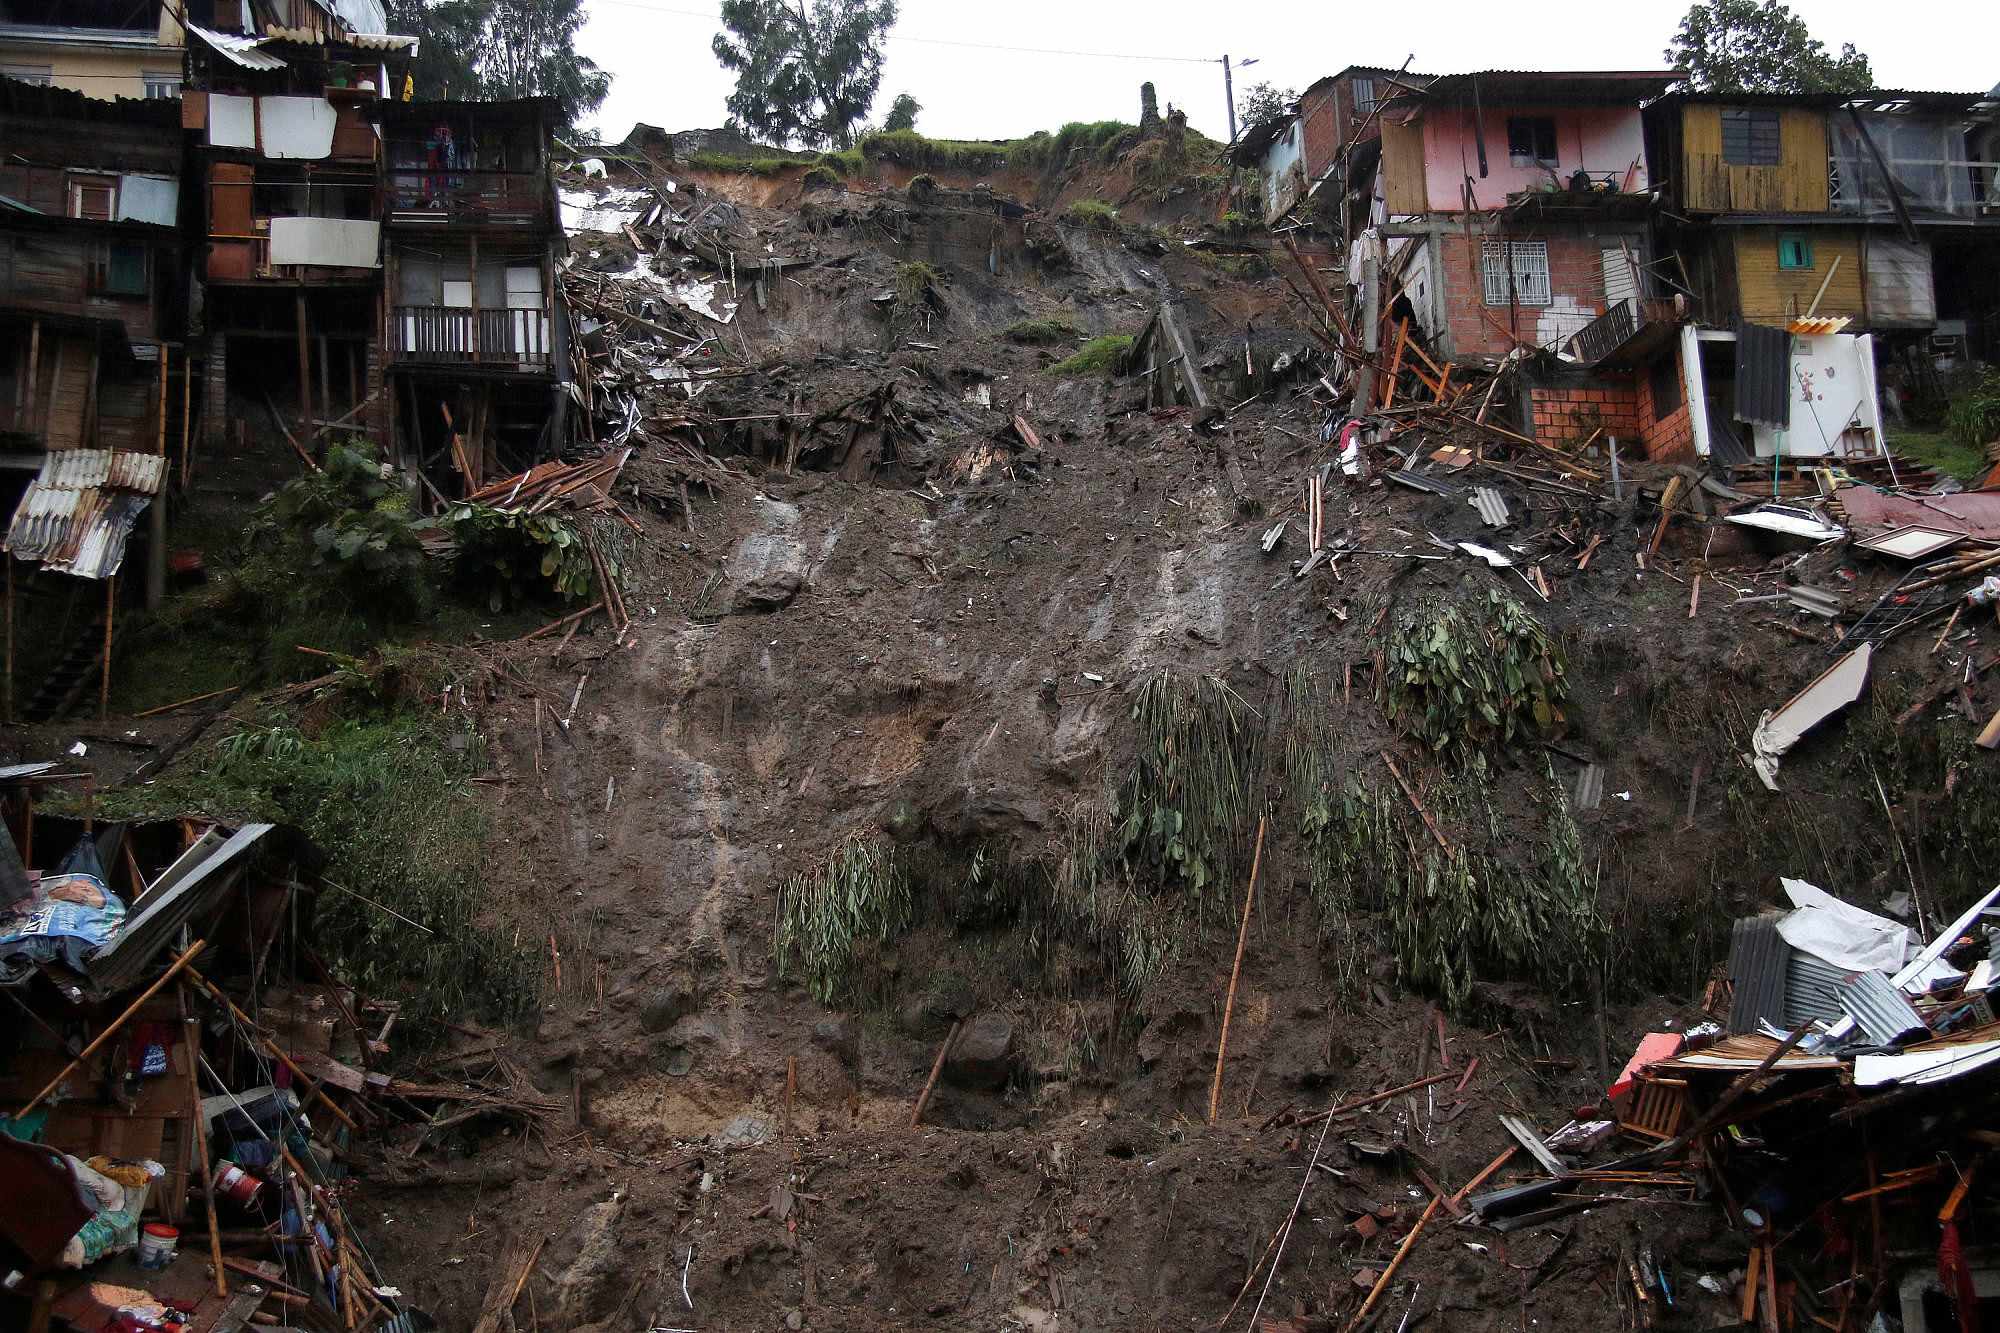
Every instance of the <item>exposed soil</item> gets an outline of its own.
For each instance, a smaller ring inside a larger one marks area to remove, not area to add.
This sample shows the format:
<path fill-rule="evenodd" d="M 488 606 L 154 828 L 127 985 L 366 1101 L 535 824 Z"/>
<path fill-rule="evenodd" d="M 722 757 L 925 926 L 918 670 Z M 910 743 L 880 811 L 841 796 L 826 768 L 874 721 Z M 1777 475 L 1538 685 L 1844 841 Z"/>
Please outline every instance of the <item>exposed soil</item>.
<path fill-rule="evenodd" d="M 1544 560 L 1551 596 L 1473 559 L 1355 554 L 1298 580 L 1303 479 L 1328 456 L 1305 379 L 1240 384 L 1245 336 L 1298 338 L 1300 310 L 1276 275 L 1238 277 L 1181 245 L 1064 225 L 1060 260 L 1029 248 L 963 194 L 918 206 L 895 192 L 792 198 L 761 180 L 730 190 L 757 249 L 812 258 L 719 336 L 758 374 L 715 383 L 699 402 L 712 418 L 829 408 L 889 381 L 915 432 L 858 478 L 782 465 L 783 425 L 742 423 L 705 441 L 746 475 L 681 515 L 647 508 L 621 639 L 599 625 L 536 655 L 537 684 L 566 701 L 583 683 L 573 732 L 538 746 L 530 701 L 501 699 L 486 717 L 498 838 L 490 858 L 492 916 L 532 951 L 559 934 L 564 976 L 512 1053 L 578 1113 L 566 1136 L 439 1135 L 412 1159 L 415 1125 L 364 1146 L 360 1220 L 400 1288 L 451 1328 L 469 1327 L 513 1237 L 549 1237 L 513 1317 L 520 1328 L 1111 1329 L 1241 1327 L 1341 1328 L 1431 1199 L 1415 1169 L 1455 1192 L 1511 1144 L 1495 1115 L 1517 1111 L 1547 1132 L 1593 1106 L 1641 1032 L 1690 1023 L 1733 914 L 1767 898 L 1773 869 L 1741 843 L 1739 727 L 1825 667 L 1831 632 L 1764 605 L 1731 610 L 1729 585 L 1768 593 L 1782 561 L 1681 523 L 1644 570 L 1659 478 L 1642 469 L 1622 501 L 1482 475 L 1506 495 L 1516 522 L 1497 538 L 1467 503 L 1372 482 L 1330 482 L 1326 529 L 1369 550 L 1445 556 L 1427 537 L 1512 544 Z M 1549 765 L 1567 782 L 1584 754 L 1606 765 L 1604 804 L 1577 817 L 1625 969 L 1607 1006 L 1541 989 L 1535 965 L 1482 981 L 1475 1004 L 1448 1018 L 1400 980 L 1385 927 L 1356 994 L 1333 983 L 1292 828 L 1271 828 L 1234 1011 L 1218 1123 L 1206 1113 L 1242 884 L 1190 919 L 1177 957 L 1141 995 L 1106 986 L 1102 959 L 1023 967 L 1007 924 L 918 929 L 869 956 L 854 1010 L 829 1012 L 773 964 L 779 887 L 857 832 L 1045 857 L 1130 761 L 1132 686 L 1162 669 L 1225 679 L 1256 710 L 1276 708 L 1288 668 L 1362 669 L 1342 707 L 1341 762 L 1379 783 L 1381 751 L 1408 754 L 1369 683 L 1387 609 L 1484 596 L 1494 586 L 1525 602 L 1570 648 L 1575 704 L 1557 756 L 1530 746 L 1495 762 L 1490 803 L 1505 819 L 1527 818 Z M 1690 1326 L 1730 1304 L 1693 1285 L 1742 1261 L 1710 1206 L 1648 1196 L 1505 1236 L 1433 1215 L 1380 1306 L 1379 1327 L 1600 1329 L 1615 1323 L 1615 1257 L 1638 1244 L 1675 1258 Z M 1072 347 L 1024 348 L 1001 336 L 1017 320 L 1065 314 L 1084 332 L 1134 331 L 1168 294 L 1184 296 L 1219 398 L 1251 401 L 1210 433 L 1189 412 L 1136 410 L 1133 382 L 1046 373 Z M 1785 784 L 1862 824 L 1874 806 L 1825 736 L 1787 757 Z M 911 1108 L 955 1019 L 1003 1017 L 996 1064 L 959 1052 L 915 1129 Z M 1877 659 L 1877 692 L 1907 692 L 1974 649 L 1899 638 Z M 943 271 L 936 307 L 915 323 L 876 299 L 918 257 Z M 1449 1069 L 1453 1077 L 1320 1128 L 1298 1117 Z M 1819 555 L 1799 572 L 1865 606 L 1886 574 L 1862 568 L 1851 590 Z M 630 242 L 608 236 L 577 247 L 580 266 L 616 274 L 631 264 Z M 1892 889 L 1886 834 L 1854 832 L 1855 850 Z M 1262 1256 L 1306 1187 L 1267 1297 Z M 1259 536 L 1286 515 L 1291 528 L 1268 557 Z M 1586 568 L 1574 556 L 1585 531 L 1605 538 Z M 1015 438 L 1016 413 L 1040 435 L 1038 451 Z M 649 490 L 645 455 L 626 474 Z"/>

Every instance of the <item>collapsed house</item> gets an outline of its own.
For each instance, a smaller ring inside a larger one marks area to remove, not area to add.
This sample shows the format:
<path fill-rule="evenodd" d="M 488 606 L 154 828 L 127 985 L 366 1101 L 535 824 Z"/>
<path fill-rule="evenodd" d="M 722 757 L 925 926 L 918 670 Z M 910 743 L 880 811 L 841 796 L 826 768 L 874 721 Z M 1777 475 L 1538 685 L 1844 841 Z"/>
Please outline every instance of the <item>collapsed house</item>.
<path fill-rule="evenodd" d="M 90 778 L 46 761 L 0 769 L 0 988 L 13 1015 L 0 1042 L 0 1175 L 0 1300 L 22 1328 L 242 1328 L 257 1316 L 354 1328 L 411 1327 L 341 1199 L 351 1136 L 374 1116 L 354 1102 L 387 1034 L 363 1031 L 359 1015 L 379 1011 L 334 979 L 313 947 L 311 927 L 320 853 L 295 832 L 265 824 L 222 825 L 195 818 L 108 822 L 91 818 Z M 83 796 L 82 817 L 36 809 L 57 786 Z"/>

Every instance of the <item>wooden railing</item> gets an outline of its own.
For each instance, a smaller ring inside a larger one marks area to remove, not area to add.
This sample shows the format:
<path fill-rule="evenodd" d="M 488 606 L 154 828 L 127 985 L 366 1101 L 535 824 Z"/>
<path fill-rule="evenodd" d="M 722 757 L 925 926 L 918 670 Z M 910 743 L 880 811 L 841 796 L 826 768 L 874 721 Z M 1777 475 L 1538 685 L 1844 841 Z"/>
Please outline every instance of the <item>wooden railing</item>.
<path fill-rule="evenodd" d="M 468 308 L 436 306 L 394 306 L 390 329 L 391 353 L 399 360 L 417 362 L 464 363 L 519 367 L 547 365 L 551 361 L 550 322 L 546 312 L 538 309 L 499 309 L 475 311 Z"/>
<path fill-rule="evenodd" d="M 543 218 L 548 196 L 548 179 L 544 173 L 414 168 L 398 168 L 387 172 L 387 201 L 392 222 L 478 222 L 529 225 Z"/>

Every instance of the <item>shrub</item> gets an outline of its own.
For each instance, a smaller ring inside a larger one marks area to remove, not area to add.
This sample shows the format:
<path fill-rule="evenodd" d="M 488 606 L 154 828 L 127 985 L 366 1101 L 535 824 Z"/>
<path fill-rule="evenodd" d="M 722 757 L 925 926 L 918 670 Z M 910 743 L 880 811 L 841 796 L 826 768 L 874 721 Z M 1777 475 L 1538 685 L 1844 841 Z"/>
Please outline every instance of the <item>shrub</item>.
<path fill-rule="evenodd" d="M 1081 336 L 1081 329 L 1065 315 L 1042 319 L 1021 320 L 1005 329 L 1002 336 L 1011 341 L 1025 345 L 1048 345 L 1067 341 Z"/>
<path fill-rule="evenodd" d="M 1958 442 L 1970 446 L 1982 446 L 2000 439 L 2000 368 L 1985 367 L 1965 377 L 1954 387 L 1945 416 L 1946 429 Z"/>
<path fill-rule="evenodd" d="M 912 200 L 923 201 L 932 198 L 938 191 L 938 184 L 934 177 L 927 173 L 923 173 L 912 178 L 907 187 L 906 193 Z"/>
<path fill-rule="evenodd" d="M 1388 716 L 1440 758 L 1463 760 L 1487 748 L 1503 746 L 1520 737 L 1554 735 L 1562 721 L 1567 691 L 1563 655 L 1546 630 L 1517 599 L 1491 588 L 1485 598 L 1435 604 L 1399 619 L 1387 646 L 1385 690 Z"/>
<path fill-rule="evenodd" d="M 1110 204 L 1102 200 L 1086 198 L 1074 201 L 1064 210 L 1064 217 L 1069 222 L 1102 230 L 1116 230 L 1119 221 L 1117 210 Z"/>
<path fill-rule="evenodd" d="M 842 184 L 842 176 L 825 164 L 818 164 L 807 170 L 801 182 L 804 189 L 809 190 L 827 188 L 839 188 Z"/>
<path fill-rule="evenodd" d="M 1075 157 L 1093 155 L 1105 163 L 1114 160 L 1120 148 L 1137 136 L 1137 128 L 1118 121 L 1068 122 L 1053 134 L 1043 131 L 1008 145 L 1008 159 L 1016 166 L 1058 170 L 1071 166 Z"/>
<path fill-rule="evenodd" d="M 523 511 L 462 502 L 453 505 L 442 520 L 454 539 L 453 574 L 458 585 L 478 594 L 492 611 L 545 599 L 550 592 L 574 602 L 591 593 L 596 574 L 583 531 L 569 518 L 552 514 L 531 515 Z"/>
<path fill-rule="evenodd" d="M 1074 355 L 1049 367 L 1050 373 L 1069 376 L 1115 373 L 1134 341 L 1133 335 L 1107 335 L 1090 340 Z"/>

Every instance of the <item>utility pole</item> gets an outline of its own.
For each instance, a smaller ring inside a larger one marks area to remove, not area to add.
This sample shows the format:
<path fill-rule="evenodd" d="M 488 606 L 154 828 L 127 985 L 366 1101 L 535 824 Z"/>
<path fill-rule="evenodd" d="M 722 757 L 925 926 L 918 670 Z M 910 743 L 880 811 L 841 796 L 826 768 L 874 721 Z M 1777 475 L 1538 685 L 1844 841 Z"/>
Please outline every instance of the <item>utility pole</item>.
<path fill-rule="evenodd" d="M 1229 131 L 1229 142 L 1233 144 L 1237 136 L 1237 127 L 1233 93 L 1233 81 L 1230 55 L 1226 54 L 1221 59 L 1225 82 L 1225 93 L 1228 110 L 1227 122 Z"/>

